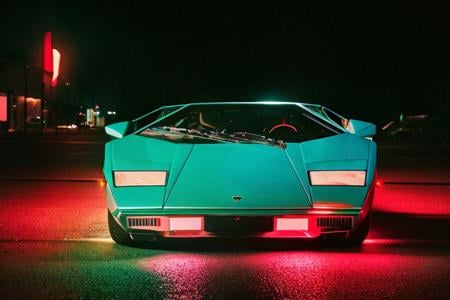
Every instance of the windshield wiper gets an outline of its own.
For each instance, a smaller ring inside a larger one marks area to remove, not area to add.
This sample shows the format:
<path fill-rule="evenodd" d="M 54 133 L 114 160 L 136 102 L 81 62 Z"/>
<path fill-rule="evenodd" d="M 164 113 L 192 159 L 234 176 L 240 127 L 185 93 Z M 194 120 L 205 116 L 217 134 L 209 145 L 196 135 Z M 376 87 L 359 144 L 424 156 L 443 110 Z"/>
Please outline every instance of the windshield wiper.
<path fill-rule="evenodd" d="M 219 132 L 206 129 L 200 129 L 202 130 L 184 128 L 167 126 L 161 126 L 157 127 L 152 127 L 147 130 L 151 130 L 164 133 L 165 132 L 172 134 L 183 136 L 187 136 L 206 139 L 213 140 L 221 142 L 233 142 L 235 143 L 239 141 L 235 138 L 231 138 L 227 135 L 223 134 Z"/>
<path fill-rule="evenodd" d="M 151 127 L 146 130 L 150 130 L 162 132 L 166 132 L 170 134 L 178 134 L 182 136 L 188 135 L 188 136 L 212 140 L 223 142 L 244 143 L 249 142 L 262 144 L 274 146 L 283 148 L 286 148 L 286 144 L 281 140 L 277 140 L 260 135 L 243 131 L 235 132 L 229 134 L 217 131 L 206 129 L 199 129 L 201 130 L 176 127 L 166 126 L 160 126 L 156 127 Z"/>
<path fill-rule="evenodd" d="M 269 144 L 283 148 L 287 147 L 284 141 L 266 137 L 266 136 L 248 132 L 242 131 L 240 131 L 229 134 L 229 136 L 247 140 L 250 141 L 256 141 L 260 142 L 264 144 Z"/>

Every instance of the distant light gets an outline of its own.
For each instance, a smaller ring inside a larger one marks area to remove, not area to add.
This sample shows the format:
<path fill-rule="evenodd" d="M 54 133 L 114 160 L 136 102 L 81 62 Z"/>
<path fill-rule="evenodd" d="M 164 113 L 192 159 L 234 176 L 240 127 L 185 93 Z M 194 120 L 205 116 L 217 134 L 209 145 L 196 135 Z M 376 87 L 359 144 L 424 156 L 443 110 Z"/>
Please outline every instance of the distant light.
<path fill-rule="evenodd" d="M 7 96 L 5 95 L 0 95 L 0 121 L 5 122 L 7 121 Z"/>
<path fill-rule="evenodd" d="M 95 111 L 94 114 L 95 116 L 99 116 L 100 114 L 100 112 L 99 111 Z"/>
<path fill-rule="evenodd" d="M 116 115 L 116 112 L 114 111 L 107 111 L 107 114 L 110 115 Z"/>
<path fill-rule="evenodd" d="M 66 129 L 76 129 L 78 126 L 75 124 L 71 124 L 69 125 L 58 125 L 57 128 Z"/>
<path fill-rule="evenodd" d="M 430 116 L 427 114 L 421 114 L 419 115 L 413 115 L 405 117 L 405 119 L 410 120 L 417 120 L 426 119 Z"/>
<path fill-rule="evenodd" d="M 382 127 L 382 130 L 386 130 L 388 128 L 393 124 L 394 124 L 394 121 L 391 121 L 387 123 L 387 124 Z"/>
<path fill-rule="evenodd" d="M 58 81 L 60 67 L 61 55 L 58 50 L 54 49 L 52 50 L 53 58 L 53 70 L 51 86 L 56 87 L 57 85 L 57 79 Z"/>

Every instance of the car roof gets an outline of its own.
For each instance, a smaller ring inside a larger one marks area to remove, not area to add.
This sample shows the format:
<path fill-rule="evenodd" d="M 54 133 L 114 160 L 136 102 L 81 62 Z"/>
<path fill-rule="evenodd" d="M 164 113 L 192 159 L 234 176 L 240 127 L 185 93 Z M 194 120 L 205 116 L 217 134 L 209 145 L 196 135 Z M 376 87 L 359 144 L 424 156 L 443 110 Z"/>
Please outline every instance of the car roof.
<path fill-rule="evenodd" d="M 182 104 L 171 105 L 167 106 L 163 106 L 163 108 L 184 107 L 202 105 L 202 106 L 206 105 L 263 105 L 294 105 L 302 107 L 307 107 L 314 106 L 318 108 L 322 107 L 321 105 L 309 103 L 305 103 L 290 101 L 229 101 L 225 102 L 189 102 Z"/>

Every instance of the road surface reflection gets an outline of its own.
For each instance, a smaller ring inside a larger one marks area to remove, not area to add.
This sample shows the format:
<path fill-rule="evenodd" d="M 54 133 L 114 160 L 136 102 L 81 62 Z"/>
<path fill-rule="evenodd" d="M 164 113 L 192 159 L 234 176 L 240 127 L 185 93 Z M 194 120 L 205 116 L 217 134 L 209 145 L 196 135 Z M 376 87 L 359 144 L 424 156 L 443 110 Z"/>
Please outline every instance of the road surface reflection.
<path fill-rule="evenodd" d="M 158 275 L 165 283 L 168 298 L 182 298 L 187 296 L 195 298 L 211 297 L 228 298 L 256 297 L 280 299 L 293 298 L 315 299 L 344 298 L 351 295 L 359 297 L 390 297 L 403 296 L 409 293 L 413 295 L 430 295 L 430 283 L 433 287 L 433 278 L 440 278 L 441 282 L 450 274 L 448 266 L 444 271 L 438 267 L 443 261 L 417 252 L 407 255 L 387 241 L 369 240 L 369 244 L 363 246 L 358 250 L 324 250 L 314 249 L 302 251 L 280 251 L 264 253 L 237 253 L 203 254 L 170 253 L 139 259 L 136 266 L 149 273 Z M 445 261 L 450 261 L 447 255 Z"/>

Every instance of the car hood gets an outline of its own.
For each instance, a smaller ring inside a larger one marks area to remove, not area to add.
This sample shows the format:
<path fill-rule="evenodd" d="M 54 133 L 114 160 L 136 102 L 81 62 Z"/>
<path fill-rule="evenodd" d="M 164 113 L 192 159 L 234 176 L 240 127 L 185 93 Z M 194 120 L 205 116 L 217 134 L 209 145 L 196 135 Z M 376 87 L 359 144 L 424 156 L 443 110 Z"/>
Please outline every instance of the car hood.
<path fill-rule="evenodd" d="M 299 177 L 287 153 L 281 148 L 257 144 L 224 144 L 201 144 L 193 145 L 180 171 L 170 175 L 164 207 L 168 209 L 173 208 L 210 208 L 225 209 L 229 208 L 238 209 L 257 208 L 261 209 L 268 208 L 303 208 L 312 207 L 303 183 Z"/>

